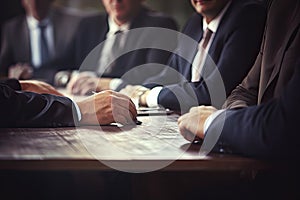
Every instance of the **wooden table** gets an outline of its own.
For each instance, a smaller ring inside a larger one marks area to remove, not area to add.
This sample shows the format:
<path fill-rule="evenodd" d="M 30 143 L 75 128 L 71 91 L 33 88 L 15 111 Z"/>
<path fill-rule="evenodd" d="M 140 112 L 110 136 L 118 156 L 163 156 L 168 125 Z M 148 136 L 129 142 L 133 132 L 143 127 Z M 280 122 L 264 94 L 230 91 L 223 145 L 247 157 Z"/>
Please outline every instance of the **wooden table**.
<path fill-rule="evenodd" d="M 116 124 L 108 126 L 98 126 L 58 128 L 14 128 L 0 129 L 0 179 L 5 180 L 12 180 L 16 178 L 16 182 L 31 182 L 28 173 L 40 176 L 44 173 L 51 173 L 50 177 L 56 177 L 64 187 L 69 186 L 69 190 L 65 188 L 61 194 L 65 195 L 74 194 L 72 198 L 77 197 L 81 200 L 79 193 L 74 193 L 87 185 L 91 188 L 96 184 L 98 189 L 101 184 L 94 180 L 99 175 L 86 175 L 93 172 L 97 174 L 120 173 L 127 177 L 125 185 L 130 185 L 129 194 L 134 196 L 134 199 L 155 199 L 159 196 L 166 200 L 166 196 L 180 199 L 184 197 L 193 197 L 198 194 L 195 188 L 202 187 L 207 192 L 207 196 L 220 194 L 214 192 L 216 188 L 227 191 L 234 185 L 239 187 L 245 183 L 255 181 L 257 173 L 268 171 L 273 166 L 268 163 L 253 159 L 238 156 L 212 153 L 204 157 L 199 154 L 200 145 L 190 145 L 179 133 L 177 123 L 178 115 L 168 115 L 166 116 L 145 116 L 137 118 L 142 121 L 142 125 L 121 127 Z M 110 191 L 110 195 L 116 186 L 120 192 L 124 186 L 122 182 L 119 187 L 108 181 L 102 192 L 93 193 L 96 189 L 88 192 L 92 198 L 99 199 L 99 193 Z M 77 173 L 75 182 L 73 176 L 67 184 L 63 184 L 61 172 Z M 46 194 L 51 196 L 52 190 L 56 191 L 60 189 L 42 189 L 41 195 Z M 8 187 L 8 191 L 16 187 L 14 182 L 7 186 L 5 181 L 4 187 Z M 126 172 L 152 172 L 138 174 L 134 173 L 129 175 L 118 170 Z M 43 176 L 35 182 L 43 182 L 45 178 Z M 25 191 L 34 191 L 35 185 Z M 57 184 L 51 184 L 47 181 L 47 188 Z M 194 187 L 192 192 L 189 183 Z M 21 191 L 25 184 L 21 184 Z M 7 177 L 6 174 L 14 174 Z M 0 185 L 0 191 L 4 186 Z M 113 189 L 109 186 L 114 185 Z M 181 188 L 177 190 L 173 188 Z"/>
<path fill-rule="evenodd" d="M 65 170 L 69 169 L 96 170 L 112 170 L 110 165 L 117 170 L 119 168 L 131 172 L 162 170 L 194 171 L 201 170 L 217 170 L 230 171 L 234 170 L 243 171 L 255 171 L 268 168 L 268 164 L 257 160 L 236 156 L 220 154 L 211 154 L 205 157 L 199 155 L 200 145 L 192 145 L 182 137 L 179 133 L 177 125 L 177 115 L 170 115 L 166 116 L 149 116 L 139 117 L 139 120 L 143 122 L 142 125 L 132 126 L 119 126 L 115 125 L 98 127 L 99 126 L 60 128 L 16 128 L 0 129 L 0 169 L 29 170 Z"/>

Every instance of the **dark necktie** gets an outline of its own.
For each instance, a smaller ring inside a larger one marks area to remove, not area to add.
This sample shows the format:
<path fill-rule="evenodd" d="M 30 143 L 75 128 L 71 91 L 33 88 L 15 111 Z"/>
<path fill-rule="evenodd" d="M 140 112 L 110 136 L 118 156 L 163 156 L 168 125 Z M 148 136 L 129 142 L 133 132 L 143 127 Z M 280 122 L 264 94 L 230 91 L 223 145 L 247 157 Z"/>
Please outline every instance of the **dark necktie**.
<path fill-rule="evenodd" d="M 109 47 L 109 51 L 108 49 L 106 49 L 107 51 L 102 53 L 101 56 L 98 73 L 110 76 L 110 73 L 112 73 L 113 69 L 116 65 L 116 59 L 120 56 L 121 52 L 122 44 L 121 46 L 123 34 L 124 33 L 120 30 L 119 30 L 115 32 L 113 37 L 105 41 L 110 43 L 106 45 L 110 46 Z M 104 74 L 103 72 L 104 70 Z"/>
<path fill-rule="evenodd" d="M 41 65 L 45 64 L 49 59 L 49 51 L 46 35 L 46 31 L 47 25 L 43 24 L 39 24 L 40 34 L 41 34 L 40 37 L 41 56 Z"/>
<path fill-rule="evenodd" d="M 204 33 L 200 45 L 201 43 L 201 47 L 199 44 L 197 55 L 195 56 L 192 68 L 192 75 L 191 80 L 192 82 L 196 82 L 200 80 L 201 74 L 202 69 L 206 58 L 207 56 L 207 51 L 206 49 L 209 42 L 213 33 L 209 28 L 207 28 Z"/>
<path fill-rule="evenodd" d="M 207 28 L 204 34 L 204 40 L 202 46 L 203 49 L 207 49 L 206 48 L 209 42 L 213 32 L 208 28 Z"/>
<path fill-rule="evenodd" d="M 114 33 L 115 37 L 115 41 L 114 39 L 112 47 L 111 49 L 113 62 L 111 65 L 111 67 L 114 67 L 116 63 L 116 59 L 120 56 L 121 50 L 122 44 L 121 46 L 123 34 L 124 33 L 120 30 L 119 30 Z"/>

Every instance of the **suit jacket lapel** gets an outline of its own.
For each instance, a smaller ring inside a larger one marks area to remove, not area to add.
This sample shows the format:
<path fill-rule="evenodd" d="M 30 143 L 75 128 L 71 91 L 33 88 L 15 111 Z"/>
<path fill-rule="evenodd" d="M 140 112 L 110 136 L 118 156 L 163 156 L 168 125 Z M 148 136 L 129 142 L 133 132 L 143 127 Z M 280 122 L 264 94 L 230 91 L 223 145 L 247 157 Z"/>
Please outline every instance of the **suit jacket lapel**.
<path fill-rule="evenodd" d="M 276 80 L 277 75 L 280 71 L 284 57 L 284 55 L 287 50 L 289 46 L 289 43 L 291 39 L 294 32 L 295 32 L 299 25 L 300 13 L 298 12 L 296 12 L 295 16 L 288 22 L 286 23 L 291 25 L 288 26 L 293 27 L 293 28 L 288 31 L 286 35 L 288 35 L 287 36 L 282 44 L 282 49 L 281 47 L 277 55 L 277 58 L 273 58 L 276 59 L 280 59 L 276 61 L 281 64 L 279 64 L 275 65 L 273 70 L 267 83 L 266 87 L 266 91 L 271 84 L 271 83 Z M 295 9 L 295 11 L 298 11 L 300 9 Z M 296 7 L 298 6 L 299 8 L 299 2 L 298 5 Z"/>
<path fill-rule="evenodd" d="M 220 42 L 225 37 L 221 36 L 227 31 L 228 27 L 227 22 L 230 21 L 230 13 L 234 11 L 231 11 L 236 7 L 236 3 L 234 2 L 233 1 L 225 13 L 220 22 L 219 26 L 217 30 L 214 34 L 215 34 L 212 42 L 210 48 L 209 48 L 207 57 L 205 58 L 205 62 L 203 66 L 203 68 L 200 75 L 207 78 L 210 74 L 212 74 L 214 70 L 216 70 L 218 60 L 220 56 L 218 54 L 218 49 L 220 49 Z M 201 39 L 202 37 L 203 32 L 202 30 Z"/>
<path fill-rule="evenodd" d="M 102 42 L 106 39 L 106 36 L 109 30 L 108 19 L 108 15 L 104 16 L 106 17 L 102 17 L 100 18 L 100 22 L 97 24 L 100 24 L 96 27 L 94 28 L 99 30 L 100 31 L 96 31 L 94 32 L 99 32 L 99 38 L 98 36 L 99 40 L 98 43 L 100 44 Z M 106 26 L 101 27 L 102 24 Z"/>

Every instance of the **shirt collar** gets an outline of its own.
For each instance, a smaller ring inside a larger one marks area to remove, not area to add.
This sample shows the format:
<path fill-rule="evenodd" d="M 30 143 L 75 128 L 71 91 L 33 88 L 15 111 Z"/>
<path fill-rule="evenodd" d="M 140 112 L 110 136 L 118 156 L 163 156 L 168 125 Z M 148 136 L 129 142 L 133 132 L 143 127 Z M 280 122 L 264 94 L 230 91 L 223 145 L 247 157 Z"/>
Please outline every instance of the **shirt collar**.
<path fill-rule="evenodd" d="M 49 18 L 47 18 L 41 21 L 39 21 L 32 16 L 27 16 L 26 18 L 29 28 L 32 29 L 38 28 L 38 25 L 41 24 L 45 25 L 49 24 L 50 21 Z"/>
<path fill-rule="evenodd" d="M 110 17 L 108 17 L 108 22 L 109 30 L 108 34 L 110 35 L 114 35 L 117 31 L 120 31 L 118 30 L 125 32 L 123 31 L 128 31 L 130 26 L 130 22 L 128 22 L 120 26 L 116 24 L 114 20 Z"/>
<path fill-rule="evenodd" d="M 230 0 L 227 4 L 217 16 L 208 24 L 207 23 L 205 19 L 203 17 L 203 31 L 204 31 L 208 28 L 214 33 L 216 32 L 221 21 L 224 15 L 229 7 L 231 3 L 231 2 Z"/>

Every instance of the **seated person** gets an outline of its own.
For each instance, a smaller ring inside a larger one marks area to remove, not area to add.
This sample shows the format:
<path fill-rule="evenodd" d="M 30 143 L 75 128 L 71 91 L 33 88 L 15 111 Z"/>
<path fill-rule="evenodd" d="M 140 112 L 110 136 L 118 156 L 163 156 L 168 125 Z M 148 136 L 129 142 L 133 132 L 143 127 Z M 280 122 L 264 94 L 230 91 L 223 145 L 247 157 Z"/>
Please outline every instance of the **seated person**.
<path fill-rule="evenodd" d="M 64 97 L 51 86 L 45 83 L 38 81 L 24 80 L 26 81 L 18 81 L 15 79 L 11 79 L 0 82 L 0 108 L 1 112 L 0 119 L 0 127 L 63 127 L 79 125 L 98 125 L 109 124 L 113 122 L 118 122 L 122 124 L 131 124 L 135 122 L 137 114 L 134 104 L 131 101 L 127 96 L 111 91 L 105 91 L 86 98 L 76 103 L 66 97 Z"/>
<path fill-rule="evenodd" d="M 165 51 L 152 48 L 143 48 L 141 44 L 146 43 L 155 46 L 163 44 L 168 46 L 173 50 L 176 46 L 176 37 L 167 35 L 165 37 L 157 33 L 149 32 L 146 28 L 166 28 L 172 30 L 176 30 L 177 26 L 174 20 L 161 13 L 152 11 L 142 5 L 144 0 L 102 0 L 104 6 L 108 14 L 88 18 L 83 20 L 79 27 L 80 32 L 77 35 L 76 46 L 72 49 L 76 51 L 76 62 L 80 67 L 80 74 L 73 77 L 67 86 L 70 93 L 84 95 L 92 90 L 99 91 L 108 89 L 117 90 L 124 87 L 125 83 L 130 84 L 141 84 L 146 74 L 150 74 L 153 76 L 160 73 L 161 69 L 157 65 L 145 67 L 145 73 L 140 73 L 141 69 L 136 71 L 133 68 L 149 63 L 165 64 L 170 56 L 170 52 Z M 129 71 L 131 72 L 130 77 L 120 80 L 121 77 Z M 121 51 L 130 49 L 134 51 L 122 54 Z M 140 31 L 137 33 L 133 33 L 132 30 Z M 94 72 L 92 73 L 86 73 L 85 71 Z M 118 54 L 122 55 L 119 58 Z"/>
<path fill-rule="evenodd" d="M 3 27 L 1 52 L 0 57 L 0 76 L 19 79 L 27 79 L 34 78 L 44 80 L 50 83 L 52 83 L 55 74 L 58 70 L 74 68 L 73 58 L 70 58 L 67 50 L 74 39 L 74 34 L 76 30 L 79 18 L 78 19 L 73 16 L 67 14 L 61 10 L 54 9 L 52 5 L 55 0 L 21 0 L 22 4 L 27 14 L 25 15 L 18 16 L 8 21 Z"/>
<path fill-rule="evenodd" d="M 272 0 L 270 6 L 264 39 L 261 50 L 254 65 L 248 75 L 243 81 L 232 93 L 228 98 L 225 104 L 225 110 L 218 111 L 214 108 L 204 106 L 192 108 L 189 113 L 181 117 L 178 121 L 181 132 L 184 137 L 191 141 L 194 139 L 195 135 L 200 138 L 210 141 L 215 138 L 213 144 L 217 151 L 225 148 L 231 152 L 258 158 L 287 159 L 297 159 L 299 156 L 299 149 L 300 143 L 299 133 L 300 93 L 297 92 L 300 84 L 300 61 L 299 57 L 300 41 L 300 2 L 296 0 Z"/>
<path fill-rule="evenodd" d="M 247 74 L 253 64 L 258 53 L 263 33 L 266 14 L 266 9 L 264 4 L 260 2 L 251 0 L 241 1 L 220 0 L 210 1 L 205 1 L 191 0 L 191 4 L 195 7 L 196 12 L 187 23 L 182 33 L 197 41 L 194 46 L 179 38 L 177 50 L 170 59 L 168 64 L 171 68 L 167 68 L 158 76 L 148 80 L 144 85 L 152 90 L 138 86 L 129 86 L 121 91 L 129 96 L 138 98 L 140 105 L 145 106 L 154 107 L 159 105 L 182 113 L 186 112 L 192 107 L 200 104 L 209 105 L 213 104 L 217 107 L 221 107 L 227 97 L 231 92 L 243 79 Z M 222 83 L 224 98 L 217 99 L 216 102 L 212 102 L 211 96 L 208 86 L 217 86 L 220 82 Z M 186 58 L 180 57 L 187 54 Z"/>
<path fill-rule="evenodd" d="M 22 13 L 23 13 L 23 9 L 19 0 L 11 0 L 1 4 L 0 11 L 0 27 L 2 27 L 3 23 L 7 21 L 7 20 L 16 16 Z M 0 39 L 1 37 L 1 31 L 0 33 Z M 1 45 L 1 40 L 0 42 L 0 47 Z"/>

